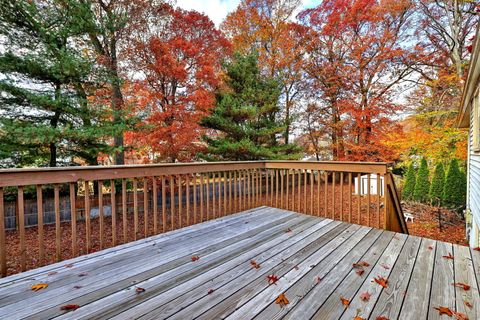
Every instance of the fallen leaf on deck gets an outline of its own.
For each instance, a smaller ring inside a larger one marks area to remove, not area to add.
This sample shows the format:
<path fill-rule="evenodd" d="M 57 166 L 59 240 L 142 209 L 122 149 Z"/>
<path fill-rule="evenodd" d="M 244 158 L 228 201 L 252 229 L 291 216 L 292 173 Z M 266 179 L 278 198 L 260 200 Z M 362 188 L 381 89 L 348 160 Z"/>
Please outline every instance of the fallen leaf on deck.
<path fill-rule="evenodd" d="M 47 275 L 47 276 L 51 276 L 56 274 L 59 272 L 53 271 L 51 273 L 50 271 Z"/>
<path fill-rule="evenodd" d="M 433 246 L 431 245 L 429 246 L 428 247 L 429 250 L 433 250 Z"/>
<path fill-rule="evenodd" d="M 389 320 L 389 318 L 383 316 L 380 316 L 376 317 L 376 320 Z"/>
<path fill-rule="evenodd" d="M 192 256 L 191 259 L 194 263 L 196 261 L 199 260 L 200 257 L 198 256 Z"/>
<path fill-rule="evenodd" d="M 316 284 L 320 283 L 321 281 L 321 279 L 318 275 L 315 279 Z"/>
<path fill-rule="evenodd" d="M 363 301 L 369 301 L 369 300 L 371 296 L 372 295 L 368 292 L 364 292 L 360 295 L 360 299 Z"/>
<path fill-rule="evenodd" d="M 362 269 L 358 269 L 356 272 L 358 276 L 359 275 L 360 276 L 364 274 L 362 273 L 366 272 Z"/>
<path fill-rule="evenodd" d="M 210 289 L 208 292 L 208 294 L 212 294 L 214 291 L 214 289 Z"/>
<path fill-rule="evenodd" d="M 366 320 L 366 319 L 359 316 L 356 316 L 352 319 L 355 320 Z"/>
<path fill-rule="evenodd" d="M 378 279 L 376 276 L 374 279 L 375 282 L 380 285 L 384 288 L 387 288 L 388 280 L 382 277 L 383 276 L 378 276 Z"/>
<path fill-rule="evenodd" d="M 261 267 L 260 264 L 258 264 L 255 260 L 251 260 L 250 263 L 251 264 L 253 268 L 258 269 Z"/>
<path fill-rule="evenodd" d="M 89 274 L 87 273 L 81 273 L 77 276 L 82 277 L 86 276 Z"/>
<path fill-rule="evenodd" d="M 281 307 L 285 307 L 284 306 L 289 304 L 289 301 L 288 300 L 283 293 L 281 294 L 275 299 L 275 303 L 280 305 Z"/>
<path fill-rule="evenodd" d="M 63 266 L 66 268 L 72 268 L 73 266 L 73 264 L 67 264 Z"/>
<path fill-rule="evenodd" d="M 289 228 L 287 228 L 285 232 L 288 233 L 292 232 L 293 231 Z"/>
<path fill-rule="evenodd" d="M 448 259 L 449 259 L 453 260 L 454 258 L 451 253 L 448 253 L 448 255 L 444 255 L 443 258 Z"/>
<path fill-rule="evenodd" d="M 79 289 L 83 287 L 83 286 L 76 285 L 72 288 L 77 289 Z"/>
<path fill-rule="evenodd" d="M 31 286 L 31 290 L 36 291 L 43 289 L 48 287 L 48 284 L 44 283 L 38 283 L 40 284 L 36 284 Z"/>
<path fill-rule="evenodd" d="M 136 291 L 137 294 L 145 292 L 145 289 L 140 287 L 138 287 L 137 286 Z"/>
<path fill-rule="evenodd" d="M 74 304 L 66 304 L 68 305 L 61 306 L 60 309 L 63 310 L 69 311 L 71 310 L 75 310 L 79 308 L 81 306 Z"/>
<path fill-rule="evenodd" d="M 473 308 L 473 305 L 468 301 L 464 301 L 464 304 L 471 309 Z"/>
<path fill-rule="evenodd" d="M 295 270 L 299 270 L 299 268 L 296 264 L 294 267 Z"/>
<path fill-rule="evenodd" d="M 458 312 L 453 312 L 453 314 L 455 318 L 455 319 L 460 320 L 469 320 L 468 316 L 466 314 Z"/>
<path fill-rule="evenodd" d="M 273 275 L 268 275 L 267 278 L 269 284 L 276 284 L 276 282 L 277 282 L 279 278 L 277 276 L 272 274 Z"/>
<path fill-rule="evenodd" d="M 448 315 L 449 317 L 453 316 L 453 312 L 447 307 L 439 306 L 441 307 L 434 307 L 434 309 L 438 310 L 439 314 L 442 315 Z"/>
<path fill-rule="evenodd" d="M 462 288 L 466 291 L 470 290 L 471 286 L 467 284 L 460 282 L 456 283 L 451 284 L 453 285 L 453 286 Z"/>
<path fill-rule="evenodd" d="M 480 251 L 480 247 L 476 247 L 472 249 L 475 251 Z"/>
<path fill-rule="evenodd" d="M 370 266 L 371 265 L 367 262 L 363 261 L 360 261 L 356 263 L 353 263 L 353 268 L 361 268 Z"/>
<path fill-rule="evenodd" d="M 340 295 L 340 299 L 342 303 L 345 307 L 348 307 L 350 303 L 351 302 L 347 299 L 341 296 Z"/>
<path fill-rule="evenodd" d="M 381 263 L 380 266 L 387 270 L 390 269 L 390 266 L 387 265 L 383 263 Z"/>

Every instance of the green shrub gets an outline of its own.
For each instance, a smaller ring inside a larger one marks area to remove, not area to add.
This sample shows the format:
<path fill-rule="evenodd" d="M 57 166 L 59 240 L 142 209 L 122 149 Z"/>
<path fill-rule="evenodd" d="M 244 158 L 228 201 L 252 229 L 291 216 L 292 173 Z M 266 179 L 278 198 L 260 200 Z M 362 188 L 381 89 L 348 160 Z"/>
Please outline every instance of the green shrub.
<path fill-rule="evenodd" d="M 413 194 L 415 186 L 416 178 L 416 174 L 415 169 L 413 163 L 411 163 L 406 172 L 405 177 L 405 182 L 403 187 L 402 194 L 403 199 L 408 200 L 412 200 L 413 198 Z"/>
<path fill-rule="evenodd" d="M 413 199 L 418 202 L 427 203 L 429 199 L 430 184 L 429 179 L 429 170 L 427 162 L 425 158 L 423 158 L 417 175 L 413 196 Z"/>
<path fill-rule="evenodd" d="M 441 205 L 443 191 L 444 189 L 445 176 L 445 172 L 444 167 L 442 163 L 438 163 L 435 168 L 435 169 L 430 189 L 430 200 L 432 204 L 432 205 L 439 206 Z"/>
<path fill-rule="evenodd" d="M 452 159 L 449 165 L 445 181 L 444 188 L 442 196 L 442 205 L 446 207 L 453 208 L 460 208 L 465 205 L 466 197 L 466 177 L 465 173 L 460 170 L 459 165 L 457 159 Z"/>

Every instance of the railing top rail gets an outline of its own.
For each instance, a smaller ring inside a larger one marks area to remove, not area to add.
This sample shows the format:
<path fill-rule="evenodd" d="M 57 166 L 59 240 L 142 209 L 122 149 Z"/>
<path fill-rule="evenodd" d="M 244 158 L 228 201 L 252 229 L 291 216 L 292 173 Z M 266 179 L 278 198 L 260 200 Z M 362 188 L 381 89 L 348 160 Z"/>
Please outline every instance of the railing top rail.
<path fill-rule="evenodd" d="M 387 173 L 387 163 L 364 162 L 316 161 L 238 161 L 234 162 L 206 162 L 184 163 L 170 163 L 135 165 L 95 166 L 62 167 L 54 168 L 32 168 L 10 169 L 0 169 L 0 187 L 65 183 L 81 181 L 102 180 L 156 176 L 213 172 L 218 171 L 225 171 L 268 168 L 266 169 L 299 169 L 324 170 L 340 172 L 367 173 L 383 174 Z"/>

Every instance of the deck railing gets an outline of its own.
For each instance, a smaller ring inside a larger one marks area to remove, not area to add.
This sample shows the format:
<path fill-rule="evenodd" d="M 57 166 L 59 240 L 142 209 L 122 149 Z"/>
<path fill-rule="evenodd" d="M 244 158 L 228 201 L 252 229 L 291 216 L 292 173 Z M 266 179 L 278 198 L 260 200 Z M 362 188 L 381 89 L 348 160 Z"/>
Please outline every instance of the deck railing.
<path fill-rule="evenodd" d="M 80 167 L 0 170 L 0 271 L 3 276 L 147 237 L 211 219 L 265 205 L 323 217 L 395 231 L 408 233 L 401 209 L 399 197 L 393 179 L 384 163 L 274 161 L 228 162 L 142 165 L 99 167 Z"/>

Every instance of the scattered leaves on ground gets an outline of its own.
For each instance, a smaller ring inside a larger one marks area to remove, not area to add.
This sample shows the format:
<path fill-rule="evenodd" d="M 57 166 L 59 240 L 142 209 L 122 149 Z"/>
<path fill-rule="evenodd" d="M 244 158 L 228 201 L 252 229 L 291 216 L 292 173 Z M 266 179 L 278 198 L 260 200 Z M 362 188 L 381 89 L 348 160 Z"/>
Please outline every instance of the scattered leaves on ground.
<path fill-rule="evenodd" d="M 443 258 L 448 259 L 449 259 L 453 260 L 454 258 L 454 256 L 450 253 L 447 254 L 449 255 L 443 255 Z"/>
<path fill-rule="evenodd" d="M 276 283 L 279 279 L 276 275 L 272 274 L 270 275 L 268 275 L 267 278 L 269 284 L 276 284 Z"/>
<path fill-rule="evenodd" d="M 440 307 L 434 307 L 434 309 L 438 310 L 438 311 L 440 315 L 446 315 L 450 317 L 453 316 L 453 312 L 450 309 L 450 308 L 442 306 L 438 306 Z"/>
<path fill-rule="evenodd" d="M 200 259 L 200 257 L 198 256 L 193 256 L 192 255 L 191 260 L 194 262 Z"/>
<path fill-rule="evenodd" d="M 347 299 L 341 296 L 340 295 L 340 299 L 342 303 L 345 307 L 348 307 L 350 303 L 351 302 Z"/>
<path fill-rule="evenodd" d="M 43 289 L 48 287 L 48 284 L 44 283 L 37 283 L 39 284 L 35 284 L 31 286 L 31 290 L 36 291 Z"/>
<path fill-rule="evenodd" d="M 135 291 L 136 291 L 137 294 L 145 292 L 145 289 L 140 287 L 137 287 Z"/>
<path fill-rule="evenodd" d="M 364 292 L 360 295 L 360 299 L 363 301 L 369 301 L 371 296 L 372 295 L 368 292 Z"/>
<path fill-rule="evenodd" d="M 279 306 L 283 307 L 289 304 L 289 300 L 286 298 L 284 293 L 280 294 L 275 300 L 275 303 L 281 305 Z"/>
<path fill-rule="evenodd" d="M 255 260 L 251 260 L 250 263 L 253 268 L 258 269 L 261 267 L 260 264 L 258 264 Z"/>
<path fill-rule="evenodd" d="M 460 282 L 456 282 L 458 283 L 454 283 L 452 284 L 453 286 L 462 288 L 466 291 L 470 290 L 471 286 L 467 284 Z"/>
<path fill-rule="evenodd" d="M 72 311 L 78 309 L 80 306 L 76 304 L 66 304 L 68 305 L 61 306 L 60 309 L 66 311 Z"/>
<path fill-rule="evenodd" d="M 377 284 L 381 285 L 383 288 L 387 288 L 388 280 L 385 278 L 381 276 L 377 276 L 379 277 L 375 277 L 374 280 Z"/>

